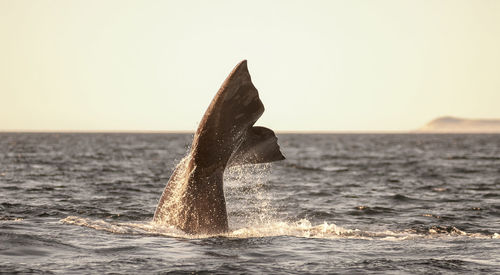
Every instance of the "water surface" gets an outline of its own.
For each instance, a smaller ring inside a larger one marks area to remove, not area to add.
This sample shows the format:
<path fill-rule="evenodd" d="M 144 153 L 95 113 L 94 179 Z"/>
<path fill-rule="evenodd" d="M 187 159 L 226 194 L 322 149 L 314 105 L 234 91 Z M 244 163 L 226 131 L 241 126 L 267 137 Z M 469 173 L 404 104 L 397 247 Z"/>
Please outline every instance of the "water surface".
<path fill-rule="evenodd" d="M 231 233 L 215 236 L 191 236 L 171 227 L 160 227 L 151 223 L 156 204 L 175 165 L 187 152 L 192 136 L 188 134 L 120 134 L 0 133 L 0 271 L 26 273 L 168 273 L 274 273 L 278 274 L 327 273 L 351 274 L 356 273 L 401 274 L 446 273 L 500 273 L 500 135 L 442 135 L 296 134 L 278 135 L 279 142 L 287 160 L 269 165 L 247 166 L 229 170 L 225 176 L 225 188 Z"/>

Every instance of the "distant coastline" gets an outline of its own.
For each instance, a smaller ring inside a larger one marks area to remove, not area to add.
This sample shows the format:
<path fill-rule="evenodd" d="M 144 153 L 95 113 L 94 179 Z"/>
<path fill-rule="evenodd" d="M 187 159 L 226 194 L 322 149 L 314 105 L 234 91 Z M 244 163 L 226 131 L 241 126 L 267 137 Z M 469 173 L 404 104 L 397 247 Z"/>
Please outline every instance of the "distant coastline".
<path fill-rule="evenodd" d="M 500 133 L 500 119 L 469 119 L 447 116 L 437 118 L 431 121 L 416 131 L 418 133 Z"/>

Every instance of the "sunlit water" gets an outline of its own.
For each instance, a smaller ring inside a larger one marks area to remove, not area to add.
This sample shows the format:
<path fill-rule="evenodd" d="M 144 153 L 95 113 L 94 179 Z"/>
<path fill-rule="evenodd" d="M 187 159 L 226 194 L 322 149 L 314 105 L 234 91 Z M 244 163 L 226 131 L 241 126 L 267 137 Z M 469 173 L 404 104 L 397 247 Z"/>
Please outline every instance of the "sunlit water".
<path fill-rule="evenodd" d="M 187 152 L 192 136 L 188 134 L 26 134 L 0 133 L 0 272 L 39 273 L 183 273 L 318 273 L 376 273 L 385 274 L 452 273 L 500 273 L 500 135 L 279 135 L 279 142 L 287 160 L 269 165 L 247 166 L 232 169 L 225 174 L 225 189 L 231 232 L 216 236 L 191 236 L 171 227 L 159 226 L 151 223 L 156 204 L 175 165 Z"/>

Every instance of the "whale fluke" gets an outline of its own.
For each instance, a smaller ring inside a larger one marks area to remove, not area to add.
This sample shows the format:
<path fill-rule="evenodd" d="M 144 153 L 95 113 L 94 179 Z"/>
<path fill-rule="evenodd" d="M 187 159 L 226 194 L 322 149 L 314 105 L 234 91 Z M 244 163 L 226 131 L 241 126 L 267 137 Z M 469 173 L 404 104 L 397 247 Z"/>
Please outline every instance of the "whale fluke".
<path fill-rule="evenodd" d="M 266 127 L 253 126 L 264 111 L 264 107 L 252 82 L 247 66 L 247 61 L 243 60 L 233 70 L 225 80 L 206 111 L 199 125 L 192 142 L 190 153 L 176 167 L 165 188 L 157 206 L 153 219 L 156 223 L 172 225 L 188 233 L 195 234 L 214 234 L 228 231 L 228 222 L 223 187 L 223 175 L 225 168 L 230 166 L 271 162 L 285 159 L 281 152 L 274 132 Z"/>

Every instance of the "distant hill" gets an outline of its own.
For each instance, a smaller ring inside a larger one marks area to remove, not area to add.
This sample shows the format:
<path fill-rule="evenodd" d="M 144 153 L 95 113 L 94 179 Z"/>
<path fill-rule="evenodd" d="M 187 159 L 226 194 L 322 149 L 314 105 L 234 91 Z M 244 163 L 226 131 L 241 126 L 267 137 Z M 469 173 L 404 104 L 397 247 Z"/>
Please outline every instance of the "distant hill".
<path fill-rule="evenodd" d="M 467 119 L 452 117 L 441 117 L 433 120 L 416 131 L 418 132 L 441 133 L 500 133 L 500 119 Z"/>

